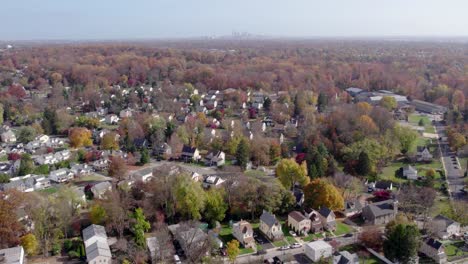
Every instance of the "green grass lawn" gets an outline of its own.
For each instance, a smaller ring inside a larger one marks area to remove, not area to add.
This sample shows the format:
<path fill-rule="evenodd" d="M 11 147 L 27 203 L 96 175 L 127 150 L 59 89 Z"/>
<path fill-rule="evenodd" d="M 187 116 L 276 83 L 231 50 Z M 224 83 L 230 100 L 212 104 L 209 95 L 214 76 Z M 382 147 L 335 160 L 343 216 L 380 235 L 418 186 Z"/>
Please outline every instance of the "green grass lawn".
<path fill-rule="evenodd" d="M 345 234 L 349 233 L 353 231 L 352 227 L 341 222 L 337 222 L 336 225 L 336 231 L 334 232 L 336 236 L 344 235 Z"/>
<path fill-rule="evenodd" d="M 449 262 L 451 258 L 461 256 L 468 256 L 468 252 L 463 251 L 461 248 L 462 246 L 463 248 L 464 243 L 462 240 L 461 242 L 457 242 L 450 244 L 448 244 L 444 245 L 446 254 L 449 260 Z"/>
<path fill-rule="evenodd" d="M 425 132 L 428 133 L 435 133 L 435 130 L 431 122 L 427 116 L 423 116 L 415 113 L 408 115 L 408 122 L 414 125 L 419 125 L 419 121 L 422 119 L 424 123 Z"/>
<path fill-rule="evenodd" d="M 435 215 L 441 214 L 446 215 L 451 214 L 452 210 L 448 197 L 442 196 L 440 196 L 435 199 L 434 205 L 431 209 L 430 211 L 432 216 L 437 216 Z"/>
<path fill-rule="evenodd" d="M 4 155 L 0 157 L 0 161 L 4 162 L 2 161 L 8 161 L 8 156 L 6 155 Z"/>
<path fill-rule="evenodd" d="M 388 166 L 383 168 L 381 173 L 377 176 L 381 180 L 388 180 L 397 183 L 404 183 L 408 181 L 407 179 L 403 178 L 397 178 L 395 175 L 395 171 L 404 166 L 408 164 L 409 164 L 418 170 L 418 174 L 419 176 L 423 176 L 425 175 L 425 171 L 431 168 L 436 169 L 434 170 L 441 169 L 442 169 L 442 165 L 439 159 L 434 159 L 432 163 L 411 163 L 397 162 L 393 162 Z M 436 173 L 435 179 L 440 179 L 440 174 Z"/>
<path fill-rule="evenodd" d="M 322 233 L 316 233 L 314 234 L 310 234 L 303 238 L 304 241 L 308 242 L 322 238 L 323 238 L 323 237 Z"/>
<path fill-rule="evenodd" d="M 279 247 L 288 245 L 288 243 L 284 240 L 281 240 L 273 242 L 273 244 L 275 247 Z"/>
<path fill-rule="evenodd" d="M 381 263 L 380 260 L 379 260 L 375 257 L 373 256 L 368 257 L 360 258 L 360 262 L 358 263 L 367 264 L 379 264 Z"/>
<path fill-rule="evenodd" d="M 249 254 L 254 252 L 255 251 L 251 248 L 240 248 L 240 252 L 239 255 Z"/>
<path fill-rule="evenodd" d="M 284 235 L 285 239 L 287 240 L 289 244 L 292 244 L 297 242 L 295 238 L 289 233 L 290 231 L 289 227 L 285 223 L 285 221 L 281 221 L 282 227 L 282 228 Z"/>
<path fill-rule="evenodd" d="M 49 195 L 56 193 L 58 190 L 58 188 L 54 187 L 50 187 L 45 189 L 39 191 L 39 192 L 44 194 Z"/>

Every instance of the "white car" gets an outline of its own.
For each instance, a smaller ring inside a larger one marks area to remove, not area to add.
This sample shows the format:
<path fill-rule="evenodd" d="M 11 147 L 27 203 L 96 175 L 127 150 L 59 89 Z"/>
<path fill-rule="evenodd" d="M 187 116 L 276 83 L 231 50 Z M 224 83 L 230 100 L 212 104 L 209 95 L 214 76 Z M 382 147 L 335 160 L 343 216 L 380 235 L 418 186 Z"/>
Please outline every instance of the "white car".
<path fill-rule="evenodd" d="M 295 243 L 291 245 L 290 248 L 300 248 L 302 245 L 298 243 Z"/>
<path fill-rule="evenodd" d="M 288 246 L 283 246 L 278 249 L 281 250 L 284 251 L 282 250 L 287 250 L 291 248 Z"/>
<path fill-rule="evenodd" d="M 291 236 L 296 237 L 297 235 L 294 231 L 290 230 L 289 232 Z"/>

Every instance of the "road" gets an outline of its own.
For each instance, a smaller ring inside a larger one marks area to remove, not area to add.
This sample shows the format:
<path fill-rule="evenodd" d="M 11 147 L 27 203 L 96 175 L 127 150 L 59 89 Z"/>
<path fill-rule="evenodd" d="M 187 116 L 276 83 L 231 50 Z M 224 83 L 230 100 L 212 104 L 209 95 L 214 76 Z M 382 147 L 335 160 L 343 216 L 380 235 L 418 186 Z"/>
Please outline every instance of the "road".
<path fill-rule="evenodd" d="M 441 157 L 443 165 L 446 175 L 449 190 L 451 198 L 460 200 L 463 199 L 467 199 L 467 195 L 461 192 L 464 186 L 464 179 L 460 164 L 458 159 L 455 155 L 455 153 L 451 152 L 447 140 L 438 140 L 439 147 L 441 152 Z M 436 122 L 435 127 L 439 138 L 446 139 L 446 133 L 445 126 L 439 122 Z"/>

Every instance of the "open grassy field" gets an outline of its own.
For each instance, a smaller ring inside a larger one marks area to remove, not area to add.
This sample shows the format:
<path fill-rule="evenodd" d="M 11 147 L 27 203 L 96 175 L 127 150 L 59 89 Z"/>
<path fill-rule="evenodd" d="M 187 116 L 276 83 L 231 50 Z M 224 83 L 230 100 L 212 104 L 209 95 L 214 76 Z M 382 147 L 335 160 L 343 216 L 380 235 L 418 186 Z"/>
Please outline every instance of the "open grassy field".
<path fill-rule="evenodd" d="M 338 236 L 343 235 L 349 233 L 353 231 L 353 229 L 352 227 L 341 222 L 337 221 L 336 226 L 336 231 L 333 233 Z"/>
<path fill-rule="evenodd" d="M 427 133 L 435 133 L 435 129 L 432 124 L 431 120 L 426 116 L 415 113 L 408 115 L 408 122 L 414 125 L 419 125 L 420 120 L 423 120 L 425 131 Z"/>

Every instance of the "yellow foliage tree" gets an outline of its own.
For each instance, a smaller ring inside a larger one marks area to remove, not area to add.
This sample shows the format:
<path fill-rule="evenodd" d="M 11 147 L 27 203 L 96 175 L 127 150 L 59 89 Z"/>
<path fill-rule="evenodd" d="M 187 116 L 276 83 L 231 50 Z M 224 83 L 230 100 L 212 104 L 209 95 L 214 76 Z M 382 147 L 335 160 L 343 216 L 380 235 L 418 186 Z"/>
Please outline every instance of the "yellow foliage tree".
<path fill-rule="evenodd" d="M 358 124 L 361 130 L 366 133 L 373 133 L 377 131 L 378 129 L 378 128 L 372 118 L 367 115 L 361 115 L 358 120 Z"/>
<path fill-rule="evenodd" d="M 29 233 L 22 237 L 21 238 L 21 246 L 23 247 L 25 251 L 28 256 L 32 256 L 36 255 L 38 250 L 39 244 L 34 234 Z"/>
<path fill-rule="evenodd" d="M 298 164 L 294 159 L 282 159 L 279 163 L 276 169 L 276 174 L 278 178 L 282 184 L 286 189 L 291 190 L 294 186 L 297 183 L 303 186 L 307 185 L 309 182 L 309 178 L 307 175 L 307 167 L 306 162 L 303 162 L 302 165 Z"/>
<path fill-rule="evenodd" d="M 237 240 L 234 239 L 227 243 L 227 249 L 226 249 L 228 257 L 231 262 L 234 262 L 238 255 L 239 255 L 240 251 L 239 247 L 240 245 L 238 240 Z"/>
<path fill-rule="evenodd" d="M 114 132 L 109 132 L 104 135 L 101 142 L 101 148 L 107 150 L 118 150 L 119 148 L 119 144 L 117 140 L 117 134 Z"/>
<path fill-rule="evenodd" d="M 343 209 L 344 205 L 344 200 L 341 194 L 337 188 L 332 184 L 321 179 L 315 179 L 310 182 L 304 189 L 305 198 L 305 202 L 306 206 L 317 209 L 323 206 L 325 206 L 332 210 L 338 210 Z"/>
<path fill-rule="evenodd" d="M 77 148 L 85 146 L 92 146 L 91 131 L 85 128 L 81 127 L 75 127 L 70 130 L 69 134 L 69 138 L 71 146 Z"/>

